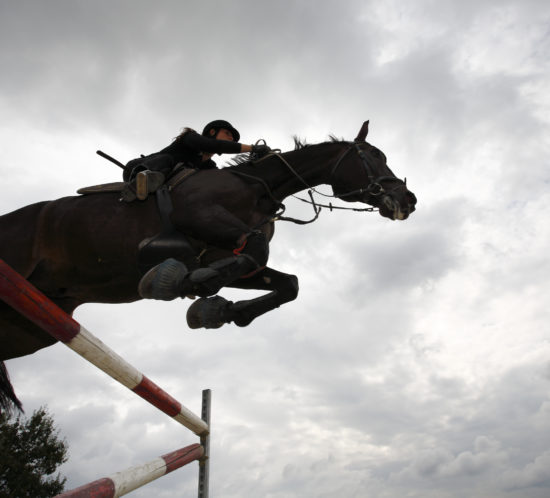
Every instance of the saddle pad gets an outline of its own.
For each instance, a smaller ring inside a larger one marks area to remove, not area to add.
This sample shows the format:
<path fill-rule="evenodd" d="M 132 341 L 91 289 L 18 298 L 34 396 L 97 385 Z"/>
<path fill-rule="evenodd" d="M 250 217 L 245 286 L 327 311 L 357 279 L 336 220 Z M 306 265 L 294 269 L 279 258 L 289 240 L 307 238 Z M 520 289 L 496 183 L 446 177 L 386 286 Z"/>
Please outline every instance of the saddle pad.
<path fill-rule="evenodd" d="M 77 194 L 85 195 L 101 193 L 121 193 L 126 183 L 124 182 L 112 182 L 114 183 L 109 183 L 86 187 L 81 188 L 77 190 Z M 166 183 L 169 187 L 171 189 L 177 186 L 190 176 L 197 172 L 197 169 L 186 168 L 181 170 L 174 175 L 170 177 Z"/>

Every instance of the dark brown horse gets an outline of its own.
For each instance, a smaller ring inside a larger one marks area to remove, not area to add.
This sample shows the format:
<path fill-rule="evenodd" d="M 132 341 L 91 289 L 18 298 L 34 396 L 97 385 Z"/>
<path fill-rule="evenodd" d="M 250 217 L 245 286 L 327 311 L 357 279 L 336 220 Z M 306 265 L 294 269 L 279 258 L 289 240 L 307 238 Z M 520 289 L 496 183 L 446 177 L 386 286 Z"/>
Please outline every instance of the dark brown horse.
<path fill-rule="evenodd" d="M 365 141 L 368 125 L 366 121 L 354 142 L 333 141 L 300 147 L 293 151 L 268 156 L 220 170 L 206 170 L 195 173 L 171 189 L 170 196 L 173 209 L 169 218 L 160 216 L 154 196 L 142 202 L 124 203 L 117 192 L 76 196 L 30 205 L 0 217 L 0 257 L 69 314 L 82 303 L 125 303 L 147 298 L 168 300 L 189 295 L 201 296 L 188 310 L 188 326 L 214 328 L 230 322 L 246 327 L 254 318 L 298 297 L 297 277 L 267 267 L 269 241 L 273 235 L 273 221 L 287 196 L 321 184 L 331 184 L 335 196 L 345 201 L 366 203 L 377 208 L 383 217 L 404 220 L 415 208 L 416 198 L 388 167 L 384 153 Z M 26 355 L 53 344 L 55 340 L 5 304 L 0 302 L 0 360 Z M 216 295 L 223 286 L 270 291 L 255 299 L 233 302 Z M 4 366 L 0 361 L 0 406 L 6 407 L 15 400 Z M 193 248 L 190 254 L 181 233 L 185 233 Z"/>

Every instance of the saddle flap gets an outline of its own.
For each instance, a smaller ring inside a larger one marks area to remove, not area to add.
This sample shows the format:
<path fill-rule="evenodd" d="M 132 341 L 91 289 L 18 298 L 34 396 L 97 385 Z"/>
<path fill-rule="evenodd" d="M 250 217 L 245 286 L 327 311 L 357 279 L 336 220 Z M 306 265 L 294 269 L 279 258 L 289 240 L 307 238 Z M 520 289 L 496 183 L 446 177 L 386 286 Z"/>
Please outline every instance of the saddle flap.
<path fill-rule="evenodd" d="M 125 185 L 125 182 L 112 182 L 114 183 L 109 183 L 92 186 L 86 187 L 81 188 L 77 190 L 77 194 L 86 195 L 100 193 L 120 193 L 123 189 Z"/>

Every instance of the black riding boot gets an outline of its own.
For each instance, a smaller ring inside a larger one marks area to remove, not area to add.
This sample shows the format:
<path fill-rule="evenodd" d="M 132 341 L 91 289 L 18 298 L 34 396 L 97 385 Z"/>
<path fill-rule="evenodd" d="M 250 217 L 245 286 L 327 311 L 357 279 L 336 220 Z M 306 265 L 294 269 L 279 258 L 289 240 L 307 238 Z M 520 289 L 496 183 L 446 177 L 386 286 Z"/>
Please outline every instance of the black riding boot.
<path fill-rule="evenodd" d="M 160 154 L 156 153 L 142 158 L 135 159 L 127 163 L 126 168 L 123 174 L 123 178 L 127 183 L 122 192 L 122 201 L 131 202 L 137 198 L 139 200 L 146 200 L 149 194 L 154 192 L 162 186 L 166 178 L 170 173 L 174 166 L 174 160 L 169 154 Z"/>
<path fill-rule="evenodd" d="M 137 199 L 142 201 L 147 199 L 148 195 L 155 192 L 164 184 L 165 176 L 161 171 L 139 170 L 136 174 L 125 186 L 121 194 L 121 198 L 126 202 L 131 202 Z"/>

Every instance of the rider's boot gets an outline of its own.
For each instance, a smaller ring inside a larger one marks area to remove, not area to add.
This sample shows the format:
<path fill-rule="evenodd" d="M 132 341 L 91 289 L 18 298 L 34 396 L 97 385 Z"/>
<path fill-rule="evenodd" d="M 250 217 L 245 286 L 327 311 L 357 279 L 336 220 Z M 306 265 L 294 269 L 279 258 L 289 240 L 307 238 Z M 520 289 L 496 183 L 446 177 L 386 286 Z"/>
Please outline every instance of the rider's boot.
<path fill-rule="evenodd" d="M 144 200 L 148 198 L 148 194 L 152 193 L 159 189 L 164 183 L 165 179 L 165 175 L 159 171 L 144 170 L 137 173 L 135 180 L 136 184 L 136 197 L 140 200 Z"/>
<path fill-rule="evenodd" d="M 164 184 L 165 176 L 162 172 L 149 170 L 139 166 L 135 168 L 135 169 L 132 175 L 122 191 L 121 198 L 126 202 L 133 202 L 136 198 L 139 200 L 146 200 L 149 194 L 154 192 L 160 188 Z"/>

